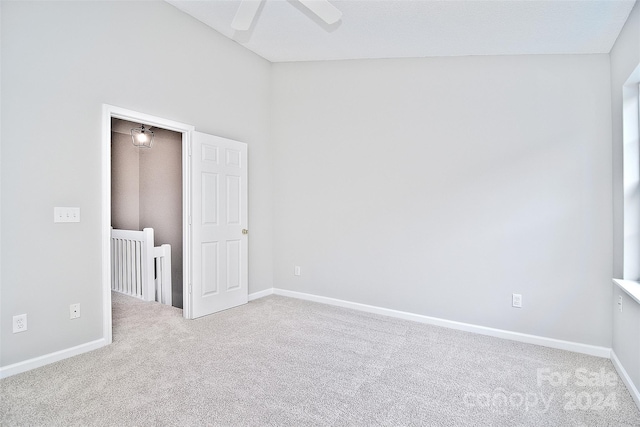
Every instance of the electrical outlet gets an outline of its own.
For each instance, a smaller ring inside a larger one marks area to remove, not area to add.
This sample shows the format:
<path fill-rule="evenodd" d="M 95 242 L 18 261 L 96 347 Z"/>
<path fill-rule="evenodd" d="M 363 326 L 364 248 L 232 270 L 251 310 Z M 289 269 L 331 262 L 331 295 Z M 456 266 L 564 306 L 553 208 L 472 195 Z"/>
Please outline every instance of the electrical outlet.
<path fill-rule="evenodd" d="M 16 333 L 23 332 L 27 330 L 27 314 L 23 314 L 19 315 L 13 316 L 13 333 Z"/>
<path fill-rule="evenodd" d="M 618 300 L 619 312 L 622 313 L 623 311 L 623 299 L 621 295 L 620 294 Z"/>
<path fill-rule="evenodd" d="M 301 274 L 301 267 L 299 266 L 295 266 L 294 269 L 294 275 L 296 276 L 300 276 Z"/>
<path fill-rule="evenodd" d="M 78 303 L 76 304 L 71 304 L 70 307 L 70 319 L 75 319 L 80 317 L 80 304 Z"/>
<path fill-rule="evenodd" d="M 522 306 L 522 295 L 520 294 L 512 294 L 512 306 L 517 308 L 521 308 Z"/>

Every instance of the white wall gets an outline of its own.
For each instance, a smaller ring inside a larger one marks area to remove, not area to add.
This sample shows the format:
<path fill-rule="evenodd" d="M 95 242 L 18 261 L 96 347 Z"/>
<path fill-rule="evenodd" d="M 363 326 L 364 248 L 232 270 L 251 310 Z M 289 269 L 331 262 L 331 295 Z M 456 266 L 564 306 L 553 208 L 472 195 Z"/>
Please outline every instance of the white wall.
<path fill-rule="evenodd" d="M 614 276 L 618 278 L 628 275 L 633 277 L 623 277 L 630 280 L 638 280 L 637 272 L 640 267 L 640 260 L 638 260 L 638 235 L 632 236 L 633 230 L 624 229 L 625 214 L 638 220 L 637 211 L 640 201 L 638 191 L 623 194 L 623 87 L 631 75 L 640 65 L 640 4 L 635 5 L 610 54 L 611 65 L 613 151 L 613 189 L 614 201 L 613 205 L 614 221 Z M 611 307 L 613 315 L 612 348 L 633 382 L 636 388 L 640 388 L 640 306 L 616 286 L 612 285 L 614 298 Z M 617 301 L 620 295 L 623 299 L 623 313 L 618 310 Z M 635 264 L 625 266 L 625 260 L 630 261 L 635 257 Z M 638 140 L 630 142 L 637 152 Z M 630 209 L 625 213 L 625 202 Z M 630 239 L 625 242 L 625 235 Z M 633 161 L 638 162 L 637 156 Z"/>
<path fill-rule="evenodd" d="M 276 287 L 480 325 L 605 347 L 611 345 L 611 277 L 612 227 L 610 79 L 608 55 L 566 56 L 470 57 L 400 60 L 370 60 L 276 64 L 272 68 L 275 213 L 275 281 Z M 511 308 L 511 293 L 523 294 L 524 308 Z M 300 278 L 293 275 L 294 264 L 303 267 Z"/>
<path fill-rule="evenodd" d="M 4 366 L 101 338 L 102 334 L 101 244 L 101 107 L 105 103 L 189 124 L 201 131 L 249 143 L 250 251 L 250 293 L 272 287 L 271 242 L 272 238 L 271 165 L 268 141 L 269 63 L 164 2 L 2 2 L 1 30 L 2 56 L 2 146 L 1 183 L 2 205 L 1 340 L 0 365 Z M 53 224 L 53 206 L 80 206 L 82 222 L 78 224 Z M 29 331 L 18 334 L 11 333 L 12 315 L 27 313 Z M 82 303 L 80 320 L 69 320 L 70 303 Z"/>

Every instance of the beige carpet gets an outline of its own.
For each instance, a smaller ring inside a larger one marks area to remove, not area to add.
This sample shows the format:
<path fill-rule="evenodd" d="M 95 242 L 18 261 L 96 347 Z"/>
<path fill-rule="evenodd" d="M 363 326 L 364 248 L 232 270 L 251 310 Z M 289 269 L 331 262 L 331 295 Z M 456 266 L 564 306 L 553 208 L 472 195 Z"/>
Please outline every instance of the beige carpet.
<path fill-rule="evenodd" d="M 171 426 L 352 426 L 356 425 L 409 426 L 640 426 L 640 414 L 609 360 L 420 324 L 277 296 L 260 299 L 241 307 L 193 321 L 183 320 L 181 310 L 114 294 L 114 344 L 104 348 L 0 381 L 0 425 L 5 426 Z"/>

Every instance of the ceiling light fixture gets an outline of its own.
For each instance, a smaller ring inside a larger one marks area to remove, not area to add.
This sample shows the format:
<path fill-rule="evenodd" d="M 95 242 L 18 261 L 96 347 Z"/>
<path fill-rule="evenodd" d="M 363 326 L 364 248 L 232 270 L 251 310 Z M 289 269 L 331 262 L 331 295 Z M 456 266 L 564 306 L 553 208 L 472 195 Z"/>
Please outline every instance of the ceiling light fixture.
<path fill-rule="evenodd" d="M 150 130 L 151 128 L 146 129 L 144 125 L 139 126 L 141 127 L 131 129 L 132 142 L 135 147 L 146 148 L 151 148 L 153 141 L 154 137 L 154 133 Z"/>

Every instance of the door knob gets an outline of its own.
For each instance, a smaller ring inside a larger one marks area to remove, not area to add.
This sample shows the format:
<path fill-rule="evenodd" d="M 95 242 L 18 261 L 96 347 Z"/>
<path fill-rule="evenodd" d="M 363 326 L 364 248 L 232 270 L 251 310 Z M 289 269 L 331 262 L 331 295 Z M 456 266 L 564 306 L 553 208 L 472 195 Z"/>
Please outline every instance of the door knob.
<path fill-rule="evenodd" d="M 248 234 L 248 230 L 246 229 L 242 229 L 242 233 L 243 235 L 247 235 Z"/>

